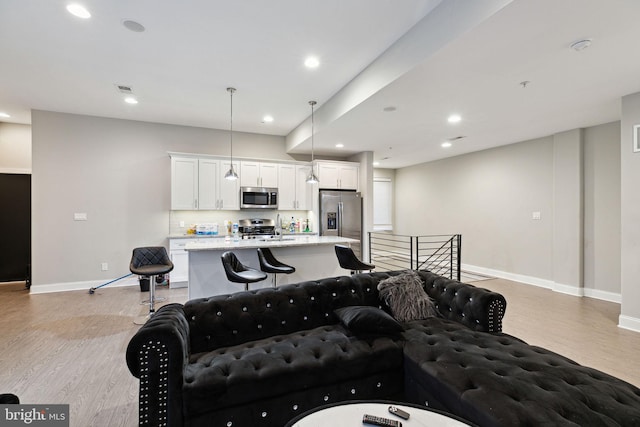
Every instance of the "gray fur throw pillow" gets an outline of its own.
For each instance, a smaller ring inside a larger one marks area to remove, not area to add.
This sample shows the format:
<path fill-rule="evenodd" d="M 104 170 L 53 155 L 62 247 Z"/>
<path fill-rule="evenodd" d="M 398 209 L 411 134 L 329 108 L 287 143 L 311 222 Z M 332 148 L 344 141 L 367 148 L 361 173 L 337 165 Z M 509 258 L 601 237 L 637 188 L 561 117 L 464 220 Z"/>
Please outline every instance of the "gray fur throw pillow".
<path fill-rule="evenodd" d="M 401 322 L 405 322 L 439 316 L 433 300 L 426 293 L 423 288 L 422 281 L 417 273 L 413 269 L 395 276 L 393 276 L 379 282 L 377 287 L 380 296 L 390 309 L 395 319 Z"/>

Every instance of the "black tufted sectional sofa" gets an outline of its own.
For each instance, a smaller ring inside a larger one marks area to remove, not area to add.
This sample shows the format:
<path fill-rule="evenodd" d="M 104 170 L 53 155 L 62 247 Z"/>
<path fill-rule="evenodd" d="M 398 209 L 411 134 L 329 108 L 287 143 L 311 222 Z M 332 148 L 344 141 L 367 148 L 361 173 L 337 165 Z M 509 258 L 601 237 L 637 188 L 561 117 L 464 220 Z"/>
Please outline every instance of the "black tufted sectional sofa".
<path fill-rule="evenodd" d="M 381 306 L 376 287 L 379 281 L 402 272 L 359 274 L 195 300 L 163 306 L 132 338 L 127 349 L 127 362 L 130 370 L 140 381 L 140 426 L 280 427 L 302 412 L 325 404 L 354 399 L 391 399 L 422 404 L 458 415 L 482 426 L 596 425 L 609 426 L 640 425 L 640 390 L 616 378 L 580 365 L 545 349 L 534 347 L 501 332 L 506 300 L 499 294 L 420 270 L 425 290 L 435 301 L 441 317 L 404 323 L 404 332 L 389 335 L 353 333 L 339 322 L 333 310 L 349 306 Z"/>

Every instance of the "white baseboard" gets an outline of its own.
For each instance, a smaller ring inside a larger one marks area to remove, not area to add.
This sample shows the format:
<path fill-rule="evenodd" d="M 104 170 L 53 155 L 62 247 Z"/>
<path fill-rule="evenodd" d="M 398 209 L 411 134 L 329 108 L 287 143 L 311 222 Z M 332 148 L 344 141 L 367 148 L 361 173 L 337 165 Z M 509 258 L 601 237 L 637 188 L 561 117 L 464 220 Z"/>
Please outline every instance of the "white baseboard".
<path fill-rule="evenodd" d="M 553 282 L 552 290 L 556 292 L 562 293 L 574 296 L 582 297 L 585 296 L 584 292 L 584 288 L 580 287 Z"/>
<path fill-rule="evenodd" d="M 40 294 L 58 292 L 84 290 L 89 291 L 89 289 L 97 287 L 114 279 L 108 279 L 106 280 L 98 280 L 74 282 L 54 283 L 38 285 L 32 285 L 30 288 L 30 294 Z M 118 287 L 138 285 L 139 284 L 137 276 L 130 276 L 106 285 L 110 287 Z"/>
<path fill-rule="evenodd" d="M 621 328 L 630 330 L 636 332 L 640 332 L 640 319 L 628 316 L 623 315 L 619 315 L 619 322 L 618 326 Z"/>
<path fill-rule="evenodd" d="M 589 289 L 558 283 L 550 280 L 529 276 L 507 272 L 466 264 L 462 264 L 461 268 L 464 270 L 493 277 L 500 278 L 549 289 L 554 291 L 580 297 L 584 296 L 616 303 L 621 303 L 621 294 L 593 289 Z"/>
<path fill-rule="evenodd" d="M 598 290 L 596 289 L 590 289 L 584 288 L 584 296 L 592 298 L 606 301 L 621 304 L 622 298 L 620 293 L 616 293 Z"/>
<path fill-rule="evenodd" d="M 466 264 L 462 264 L 461 267 L 464 270 L 488 276 L 510 280 L 549 289 L 554 289 L 554 282 L 536 277 L 506 272 L 498 270 Z"/>
<path fill-rule="evenodd" d="M 32 170 L 31 169 L 23 168 L 0 168 L 0 173 L 7 174 L 31 174 Z"/>

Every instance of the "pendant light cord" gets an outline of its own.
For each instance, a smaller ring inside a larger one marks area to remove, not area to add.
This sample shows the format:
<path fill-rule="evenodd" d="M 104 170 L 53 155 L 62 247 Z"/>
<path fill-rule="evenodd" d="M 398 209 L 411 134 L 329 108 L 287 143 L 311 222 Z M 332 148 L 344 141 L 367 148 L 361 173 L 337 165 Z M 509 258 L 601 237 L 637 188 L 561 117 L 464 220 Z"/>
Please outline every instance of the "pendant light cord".
<path fill-rule="evenodd" d="M 312 157 L 311 161 L 313 165 L 314 157 L 314 106 L 316 103 L 316 101 L 310 101 L 309 104 L 310 104 L 312 109 L 311 120 L 311 126 L 312 124 L 311 133 L 311 142 L 312 146 L 311 149 L 312 153 Z"/>
<path fill-rule="evenodd" d="M 230 167 L 225 175 L 225 179 L 230 180 L 237 180 L 238 176 L 233 167 L 233 95 L 236 89 L 232 87 L 228 87 L 227 90 L 230 94 L 230 138 Z"/>
<path fill-rule="evenodd" d="M 233 95 L 236 89 L 231 87 L 227 88 L 227 91 L 231 92 L 230 93 L 230 153 L 231 169 L 233 169 Z"/>
<path fill-rule="evenodd" d="M 314 106 L 316 105 L 316 101 L 309 101 L 309 106 L 310 104 L 312 109 L 311 114 L 311 170 L 306 180 L 307 184 L 315 184 L 319 182 L 317 177 L 314 172 L 314 135 L 315 131 L 314 110 Z"/>

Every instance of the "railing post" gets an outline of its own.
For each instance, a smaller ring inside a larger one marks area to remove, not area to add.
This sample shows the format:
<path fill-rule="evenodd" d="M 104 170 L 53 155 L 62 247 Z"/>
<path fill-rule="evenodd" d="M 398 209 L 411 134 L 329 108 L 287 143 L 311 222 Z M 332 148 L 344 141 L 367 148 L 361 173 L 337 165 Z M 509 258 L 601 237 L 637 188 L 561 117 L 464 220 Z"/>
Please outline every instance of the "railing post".
<path fill-rule="evenodd" d="M 414 270 L 413 265 L 413 246 L 414 248 L 413 241 L 414 237 L 413 236 L 409 236 L 410 240 L 410 263 L 409 268 L 410 270 Z M 416 261 L 418 257 L 418 240 L 417 236 L 415 236 L 416 244 Z M 416 268 L 417 266 L 417 261 L 416 263 Z"/>
<path fill-rule="evenodd" d="M 462 237 L 460 233 L 457 236 L 457 246 L 458 244 L 457 251 L 457 280 L 460 281 L 461 279 L 461 241 Z"/>
<path fill-rule="evenodd" d="M 454 257 L 453 259 L 454 253 L 454 242 L 455 236 L 452 236 L 450 240 L 449 239 L 450 249 L 450 274 L 449 278 L 453 280 L 454 276 L 453 275 L 453 269 Z"/>

